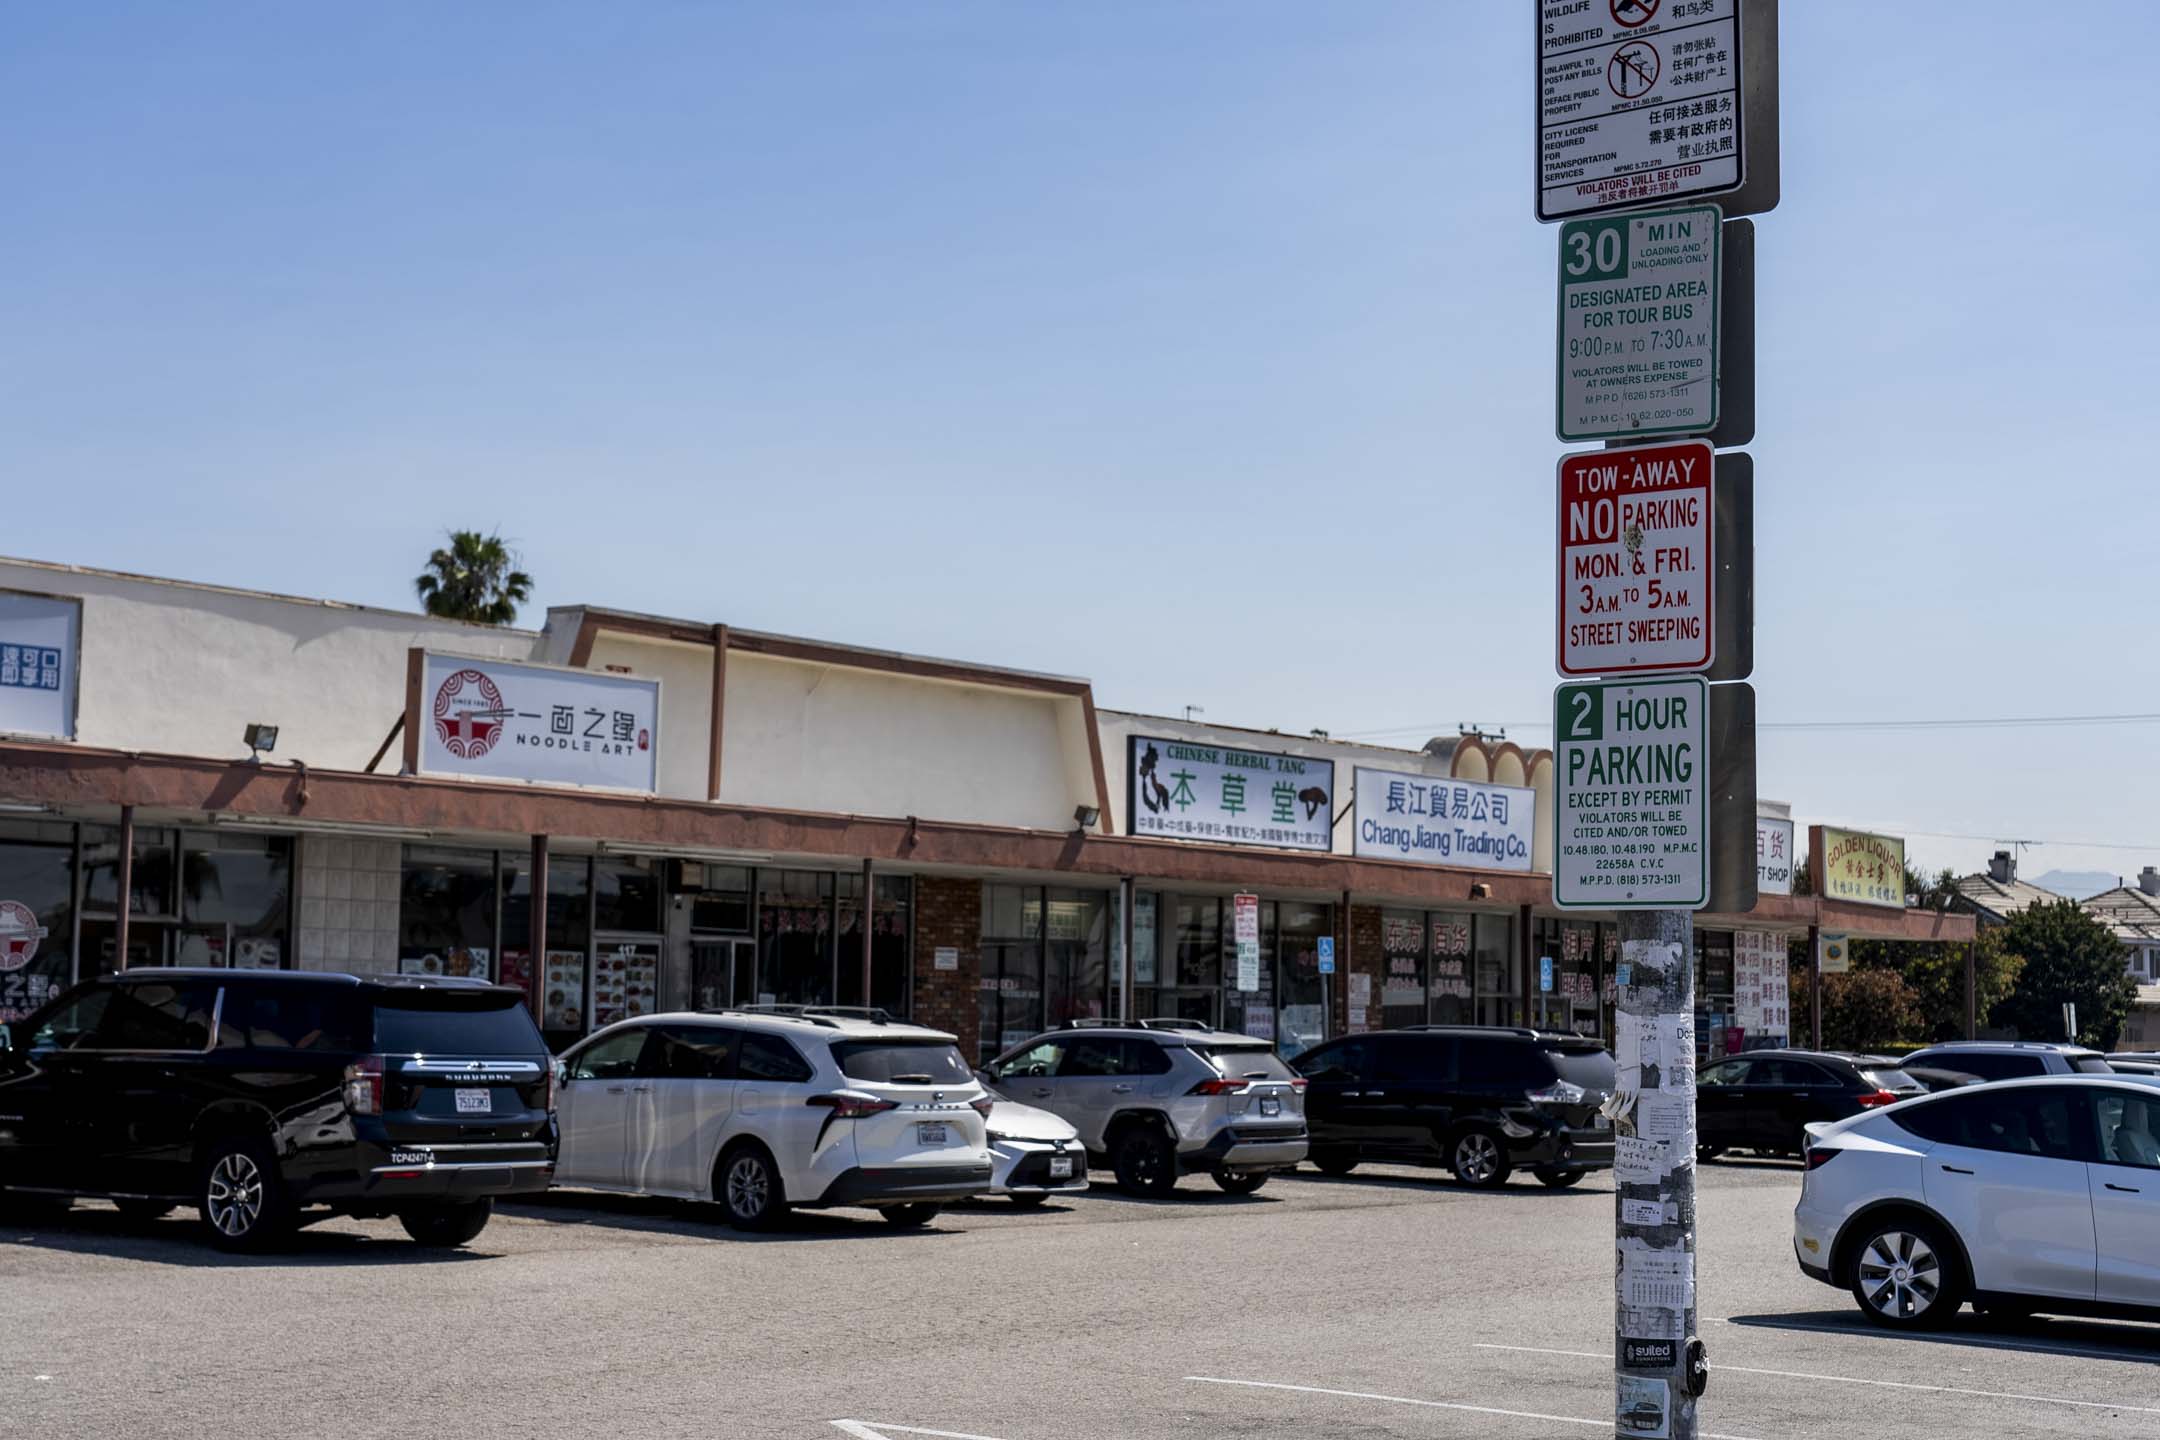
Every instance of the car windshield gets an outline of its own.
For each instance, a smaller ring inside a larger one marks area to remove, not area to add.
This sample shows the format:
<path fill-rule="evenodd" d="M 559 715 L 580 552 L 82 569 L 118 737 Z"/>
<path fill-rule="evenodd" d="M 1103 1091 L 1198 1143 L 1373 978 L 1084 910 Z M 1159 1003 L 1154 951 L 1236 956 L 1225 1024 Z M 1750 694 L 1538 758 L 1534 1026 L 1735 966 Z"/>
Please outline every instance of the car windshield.
<path fill-rule="evenodd" d="M 871 1083 L 902 1084 L 963 1084 L 971 1082 L 974 1076 L 956 1047 L 951 1042 L 877 1040 L 835 1043 L 831 1048 L 835 1061 L 849 1079 Z"/>
<path fill-rule="evenodd" d="M 1612 1090 L 1615 1086 L 1615 1066 L 1612 1056 L 1601 1048 L 1555 1048 L 1546 1052 L 1560 1079 L 1588 1090 Z"/>
<path fill-rule="evenodd" d="M 375 1008 L 376 1049 L 388 1054 L 429 1055 L 544 1055 L 545 1045 L 521 996 L 501 991 L 444 991 L 389 996 L 377 1001 Z"/>
<path fill-rule="evenodd" d="M 1882 1067 L 1868 1067 L 1859 1071 L 1863 1080 L 1881 1090 L 1894 1092 L 1910 1090 L 1916 1092 L 1926 1088 L 1902 1069 Z"/>
<path fill-rule="evenodd" d="M 1292 1071 L 1265 1045 L 1241 1046 L 1213 1045 L 1196 1048 L 1207 1057 L 1226 1078 L 1264 1080 L 1286 1080 L 1294 1078 Z"/>
<path fill-rule="evenodd" d="M 2098 1055 L 2079 1055 L 2070 1058 L 2072 1068 L 2076 1073 L 2101 1074 L 2116 1073 L 2105 1057 Z"/>

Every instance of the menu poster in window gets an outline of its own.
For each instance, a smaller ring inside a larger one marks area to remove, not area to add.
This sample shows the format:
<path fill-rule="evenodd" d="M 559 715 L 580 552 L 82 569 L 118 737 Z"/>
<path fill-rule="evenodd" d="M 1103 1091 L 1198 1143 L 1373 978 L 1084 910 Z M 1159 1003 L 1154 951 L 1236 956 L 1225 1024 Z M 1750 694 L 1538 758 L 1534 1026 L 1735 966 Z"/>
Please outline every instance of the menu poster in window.
<path fill-rule="evenodd" d="M 506 950 L 501 953 L 499 982 L 532 994 L 533 970 L 531 952 L 527 950 Z"/>
<path fill-rule="evenodd" d="M 627 1018 L 653 1013 L 657 1007 L 659 956 L 658 946 L 649 942 L 633 942 L 612 946 L 596 957 L 593 984 L 593 1022 L 595 1029 Z"/>
<path fill-rule="evenodd" d="M 583 952 L 550 950 L 546 956 L 541 1028 L 552 1030 L 579 1030 L 584 1026 L 584 977 L 586 956 Z"/>
<path fill-rule="evenodd" d="M 264 937 L 240 937 L 233 942 L 232 967 L 238 969 L 277 969 L 282 967 L 282 948 L 280 940 Z"/>

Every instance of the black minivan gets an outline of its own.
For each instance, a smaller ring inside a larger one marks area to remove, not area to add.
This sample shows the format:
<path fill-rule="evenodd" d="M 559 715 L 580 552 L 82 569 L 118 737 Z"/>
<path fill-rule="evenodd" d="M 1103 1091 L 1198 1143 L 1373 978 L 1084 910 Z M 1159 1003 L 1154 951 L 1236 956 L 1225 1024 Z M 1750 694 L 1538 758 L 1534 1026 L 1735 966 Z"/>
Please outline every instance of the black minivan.
<path fill-rule="evenodd" d="M 460 1246 L 485 1228 L 495 1196 L 545 1190 L 557 1156 L 552 1062 L 520 991 L 463 979 L 162 968 L 106 976 L 71 988 L 22 1023 L 0 1027 L 0 1209 L 21 1216 L 65 1208 L 75 1197 L 104 1198 L 140 1219 L 195 1205 L 209 1240 L 229 1250 L 263 1249 L 296 1226 L 331 1215 L 396 1216 L 416 1242 Z"/>
<path fill-rule="evenodd" d="M 1448 1167 L 1461 1183 L 1481 1189 L 1500 1186 L 1515 1168 L 1528 1168 L 1548 1187 L 1569 1187 L 1591 1170 L 1610 1168 L 1614 1144 L 1609 1122 L 1598 1110 L 1616 1084 L 1613 1060 L 1598 1042 L 1575 1036 L 1506 1027 L 1414 1026 L 1345 1037 L 1304 1052 L 1293 1063 L 1307 1079 L 1306 1114 L 1311 1137 L 1310 1161 L 1325 1174 L 1345 1175 L 1362 1161 Z"/>

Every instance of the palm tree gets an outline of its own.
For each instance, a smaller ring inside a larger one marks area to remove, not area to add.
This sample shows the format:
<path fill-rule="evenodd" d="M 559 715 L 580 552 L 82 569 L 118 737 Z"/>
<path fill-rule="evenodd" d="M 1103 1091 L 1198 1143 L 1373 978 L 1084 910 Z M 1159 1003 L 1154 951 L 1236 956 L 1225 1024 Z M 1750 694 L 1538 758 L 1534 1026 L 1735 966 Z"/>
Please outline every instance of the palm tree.
<path fill-rule="evenodd" d="M 487 624 L 506 625 L 515 620 L 519 603 L 529 600 L 533 583 L 531 575 L 513 568 L 518 559 L 497 534 L 483 535 L 476 531 L 450 531 L 448 548 L 437 548 L 428 559 L 429 569 L 413 581 L 429 615 Z"/>

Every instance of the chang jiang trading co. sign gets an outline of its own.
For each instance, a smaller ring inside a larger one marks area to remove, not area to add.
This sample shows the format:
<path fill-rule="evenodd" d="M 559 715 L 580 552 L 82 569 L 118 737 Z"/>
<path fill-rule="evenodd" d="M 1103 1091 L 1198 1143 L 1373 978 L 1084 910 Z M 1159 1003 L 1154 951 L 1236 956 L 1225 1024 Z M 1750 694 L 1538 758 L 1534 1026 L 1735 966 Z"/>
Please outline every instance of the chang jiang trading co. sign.
<path fill-rule="evenodd" d="M 1128 834 L 1220 843 L 1267 846 L 1326 852 L 1332 848 L 1334 762 L 1276 752 L 1260 752 L 1138 734 L 1128 739 Z"/>

